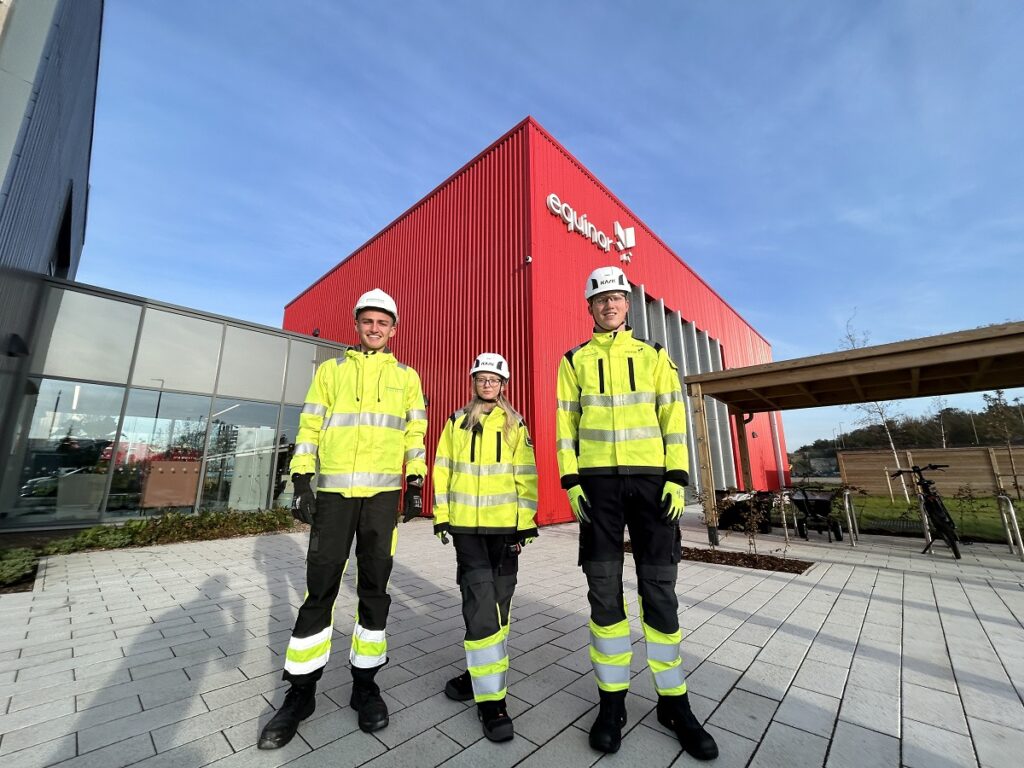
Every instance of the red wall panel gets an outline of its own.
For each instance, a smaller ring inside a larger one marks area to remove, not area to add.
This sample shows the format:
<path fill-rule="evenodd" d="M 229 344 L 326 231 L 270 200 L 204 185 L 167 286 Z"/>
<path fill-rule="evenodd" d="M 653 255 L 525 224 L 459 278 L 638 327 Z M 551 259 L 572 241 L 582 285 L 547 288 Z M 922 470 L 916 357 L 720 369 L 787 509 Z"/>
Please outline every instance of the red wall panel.
<path fill-rule="evenodd" d="M 393 347 L 398 358 L 419 370 L 429 402 L 428 458 L 431 462 L 444 419 L 469 398 L 468 365 L 479 351 L 497 351 L 509 358 L 513 373 L 509 399 L 523 412 L 534 436 L 540 476 L 540 523 L 570 520 L 568 505 L 560 488 L 554 454 L 555 378 L 560 356 L 589 337 L 592 327 L 581 291 L 586 276 L 597 266 L 620 263 L 614 245 L 607 254 L 579 234 L 568 232 L 561 218 L 550 213 L 545 200 L 553 192 L 611 237 L 613 221 L 637 228 L 632 263 L 624 266 L 628 278 L 721 342 L 727 368 L 771 360 L 769 344 L 535 121 L 528 117 L 285 307 L 284 328 L 308 333 L 317 326 L 325 339 L 354 343 L 350 309 L 361 292 L 379 286 L 396 298 L 401 319 Z M 775 460 L 767 415 L 759 415 L 747 426 L 755 486 L 774 487 Z"/>

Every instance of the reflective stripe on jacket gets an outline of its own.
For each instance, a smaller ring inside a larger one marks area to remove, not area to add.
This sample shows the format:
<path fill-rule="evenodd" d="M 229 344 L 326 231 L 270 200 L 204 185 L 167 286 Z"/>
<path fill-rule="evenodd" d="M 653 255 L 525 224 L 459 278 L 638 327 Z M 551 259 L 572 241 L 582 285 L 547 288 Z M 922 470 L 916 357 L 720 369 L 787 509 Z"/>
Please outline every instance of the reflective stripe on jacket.
<path fill-rule="evenodd" d="M 686 438 L 685 409 L 677 367 L 662 346 L 634 339 L 629 328 L 616 332 L 596 332 L 590 341 L 566 353 L 560 364 L 557 383 L 556 451 L 563 488 L 576 486 L 580 474 L 634 474 L 665 475 L 667 480 L 684 483 L 683 473 L 689 470 Z"/>
<path fill-rule="evenodd" d="M 466 414 L 461 410 L 449 417 L 439 440 L 432 473 L 434 491 L 434 524 L 448 522 L 454 533 L 497 534 L 536 530 L 537 478 L 533 446 L 526 426 L 520 421 L 509 440 L 504 436 L 505 412 L 499 405 L 488 414 L 482 415 L 480 423 L 474 431 L 466 428 Z"/>
<path fill-rule="evenodd" d="M 291 473 L 307 474 L 319 471 L 318 490 L 339 493 L 347 497 L 368 497 L 384 491 L 400 490 L 404 476 L 426 476 L 424 437 L 427 428 L 426 413 L 420 379 L 415 370 L 398 362 L 389 350 L 373 353 L 350 347 L 342 357 L 327 361 L 318 367 L 302 410 L 294 454 L 290 466 Z"/>

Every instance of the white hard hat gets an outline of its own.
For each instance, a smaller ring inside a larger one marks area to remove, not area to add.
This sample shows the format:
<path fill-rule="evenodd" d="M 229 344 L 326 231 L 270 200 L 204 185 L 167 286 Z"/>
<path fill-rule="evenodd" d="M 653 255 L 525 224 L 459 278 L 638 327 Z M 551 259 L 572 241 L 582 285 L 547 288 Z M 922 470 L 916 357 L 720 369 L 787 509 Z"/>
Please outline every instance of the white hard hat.
<path fill-rule="evenodd" d="M 620 268 L 613 266 L 605 266 L 594 270 L 588 278 L 585 290 L 585 297 L 588 301 L 593 297 L 600 294 L 615 291 L 619 291 L 628 294 L 631 290 L 630 285 L 624 273 Z"/>
<path fill-rule="evenodd" d="M 471 368 L 470 375 L 471 377 L 480 372 L 490 372 L 497 375 L 506 381 L 510 378 L 510 371 L 509 366 L 506 360 L 502 355 L 494 353 L 481 353 L 476 357 Z"/>
<path fill-rule="evenodd" d="M 357 301 L 353 310 L 353 316 L 357 317 L 360 311 L 366 309 L 375 309 L 386 312 L 394 318 L 397 326 L 398 319 L 397 305 L 393 299 L 381 289 L 374 289 L 361 295 Z"/>

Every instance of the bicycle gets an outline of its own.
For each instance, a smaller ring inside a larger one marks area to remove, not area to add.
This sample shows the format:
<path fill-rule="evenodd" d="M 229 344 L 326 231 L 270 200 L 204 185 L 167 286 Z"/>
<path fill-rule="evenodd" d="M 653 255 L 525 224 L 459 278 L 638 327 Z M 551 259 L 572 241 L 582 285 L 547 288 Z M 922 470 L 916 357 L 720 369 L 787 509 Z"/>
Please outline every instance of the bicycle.
<path fill-rule="evenodd" d="M 915 483 L 920 489 L 920 494 L 926 514 L 932 526 L 947 544 L 950 548 L 955 559 L 961 559 L 959 544 L 960 539 L 957 533 L 955 523 L 946 508 L 943 499 L 935 487 L 934 481 L 926 479 L 922 472 L 935 470 L 940 471 L 950 465 L 936 464 L 929 464 L 923 467 L 915 465 L 909 469 L 900 468 L 890 476 L 895 478 L 905 474 L 913 474 Z M 927 553 L 936 540 L 934 536 L 921 553 Z"/>

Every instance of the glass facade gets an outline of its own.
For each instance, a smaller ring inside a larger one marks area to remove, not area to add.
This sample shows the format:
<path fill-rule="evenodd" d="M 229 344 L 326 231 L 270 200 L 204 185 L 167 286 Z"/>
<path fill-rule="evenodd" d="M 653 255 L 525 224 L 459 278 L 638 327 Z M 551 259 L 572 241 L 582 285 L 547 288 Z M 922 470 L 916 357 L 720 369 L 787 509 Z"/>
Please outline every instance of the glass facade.
<path fill-rule="evenodd" d="M 343 354 L 339 345 L 52 279 L 42 279 L 45 299 L 37 304 L 36 333 L 28 341 L 29 353 L 21 377 L 6 375 L 0 415 L 10 414 L 0 430 L 0 450 L 7 459 L 0 477 L 0 530 L 86 525 L 166 512 L 202 509 L 254 510 L 290 505 L 292 490 L 288 469 L 302 404 L 317 362 Z"/>

